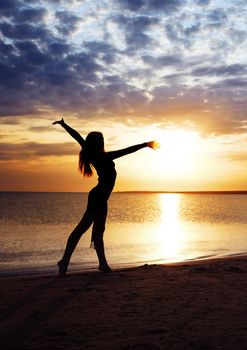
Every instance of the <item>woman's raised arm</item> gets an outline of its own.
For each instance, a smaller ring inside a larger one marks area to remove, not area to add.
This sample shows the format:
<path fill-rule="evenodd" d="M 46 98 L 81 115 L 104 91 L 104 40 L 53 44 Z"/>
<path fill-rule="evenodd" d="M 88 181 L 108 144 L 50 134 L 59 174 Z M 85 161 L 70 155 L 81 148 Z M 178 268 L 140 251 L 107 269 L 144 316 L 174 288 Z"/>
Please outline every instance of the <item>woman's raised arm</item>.
<path fill-rule="evenodd" d="M 81 135 L 75 130 L 65 123 L 63 118 L 60 120 L 56 121 L 51 124 L 55 125 L 53 124 L 58 124 L 62 126 L 78 143 L 83 147 L 83 146 L 85 142 Z"/>
<path fill-rule="evenodd" d="M 108 156 L 110 156 L 111 159 L 115 159 L 129 154 L 137 151 L 145 147 L 149 147 L 150 148 L 155 149 L 159 148 L 159 143 L 156 141 L 149 141 L 151 142 L 147 142 L 140 144 L 139 144 L 125 148 L 120 150 L 107 152 Z"/>

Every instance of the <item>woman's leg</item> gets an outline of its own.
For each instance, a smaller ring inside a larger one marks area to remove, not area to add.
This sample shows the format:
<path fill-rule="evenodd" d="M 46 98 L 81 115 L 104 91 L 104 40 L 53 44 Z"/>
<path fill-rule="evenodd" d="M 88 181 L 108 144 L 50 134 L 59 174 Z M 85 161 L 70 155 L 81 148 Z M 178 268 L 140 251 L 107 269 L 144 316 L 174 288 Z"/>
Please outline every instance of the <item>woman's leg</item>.
<path fill-rule="evenodd" d="M 107 214 L 107 203 L 105 203 L 98 211 L 95 217 L 93 227 L 92 237 L 94 242 L 94 246 L 98 257 L 99 263 L 99 270 L 103 271 L 104 272 L 110 272 L 111 270 L 107 262 L 105 255 L 104 247 L 103 236 L 105 229 L 105 225 Z"/>
<path fill-rule="evenodd" d="M 70 261 L 71 256 L 81 237 L 89 228 L 93 222 L 94 220 L 94 213 L 91 211 L 87 209 L 80 222 L 79 223 L 72 232 L 69 237 L 67 241 L 67 244 L 62 258 L 58 263 L 59 271 L 59 275 L 61 276 L 65 275 L 66 272 Z"/>

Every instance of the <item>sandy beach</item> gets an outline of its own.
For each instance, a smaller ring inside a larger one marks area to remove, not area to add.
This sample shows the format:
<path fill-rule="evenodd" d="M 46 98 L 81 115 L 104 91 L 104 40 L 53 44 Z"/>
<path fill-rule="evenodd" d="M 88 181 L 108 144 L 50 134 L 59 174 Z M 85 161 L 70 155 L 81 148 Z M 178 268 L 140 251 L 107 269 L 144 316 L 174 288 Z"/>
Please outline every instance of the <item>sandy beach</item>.
<path fill-rule="evenodd" d="M 189 349 L 247 349 L 247 256 L 208 260 L 164 265 L 147 265 L 115 271 L 108 274 L 97 272 L 70 273 L 64 279 L 56 276 L 28 277 L 5 277 L 0 279 L 1 307 L 0 315 L 1 325 L 1 349 L 117 349 L 121 350 Z"/>

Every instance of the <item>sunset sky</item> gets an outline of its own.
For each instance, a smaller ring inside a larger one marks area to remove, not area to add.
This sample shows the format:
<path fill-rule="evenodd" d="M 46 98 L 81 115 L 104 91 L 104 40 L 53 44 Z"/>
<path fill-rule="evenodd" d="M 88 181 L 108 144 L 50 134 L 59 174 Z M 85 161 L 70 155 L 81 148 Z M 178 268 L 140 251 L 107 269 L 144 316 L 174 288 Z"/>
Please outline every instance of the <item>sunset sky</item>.
<path fill-rule="evenodd" d="M 118 175 L 115 191 L 136 190 L 186 191 L 195 190 L 247 190 L 247 4 L 245 0 L 49 0 L 0 0 L 0 121 L 1 125 L 0 156 L 0 191 L 88 191 L 97 180 L 97 176 L 89 180 L 82 177 L 78 170 L 78 155 L 80 148 L 59 125 L 52 125 L 53 121 L 62 117 L 85 137 L 90 130 L 103 131 L 107 150 L 114 150 L 157 138 L 161 145 L 160 150 L 143 149 L 129 156 L 116 160 Z"/>

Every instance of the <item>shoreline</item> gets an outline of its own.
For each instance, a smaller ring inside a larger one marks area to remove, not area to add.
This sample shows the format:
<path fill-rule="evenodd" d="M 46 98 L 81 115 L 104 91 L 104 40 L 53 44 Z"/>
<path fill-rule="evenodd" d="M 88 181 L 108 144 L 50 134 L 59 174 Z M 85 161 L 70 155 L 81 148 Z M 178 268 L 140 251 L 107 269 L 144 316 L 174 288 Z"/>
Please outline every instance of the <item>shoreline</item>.
<path fill-rule="evenodd" d="M 182 260 L 174 260 L 176 259 L 168 260 L 159 260 L 161 259 L 150 261 L 141 261 L 130 263 L 119 263 L 111 264 L 112 271 L 119 271 L 127 269 L 135 268 L 147 265 L 149 266 L 156 265 L 167 265 L 188 264 L 186 263 L 192 264 L 198 262 L 226 259 L 230 258 L 239 257 L 247 257 L 247 252 L 243 252 L 241 253 L 234 253 L 227 255 L 209 255 L 201 256 L 193 258 L 189 258 Z M 58 271 L 57 264 L 54 264 L 54 266 L 44 266 L 31 269 L 25 267 L 19 270 L 17 268 L 13 269 L 8 269 L 4 271 L 0 271 L 0 279 L 11 278 L 24 278 L 28 277 L 32 278 L 47 277 L 52 277 L 57 276 Z M 72 264 L 73 266 L 67 271 L 67 275 L 79 274 L 88 273 L 93 273 L 98 271 L 97 265 L 88 267 L 81 267 L 81 264 Z"/>
<path fill-rule="evenodd" d="M 247 303 L 246 299 L 247 287 L 247 255 L 246 255 L 162 264 L 145 265 L 120 269 L 108 274 L 97 272 L 81 272 L 69 273 L 64 279 L 54 276 L 22 276 L 0 279 L 0 293 L 2 301 L 0 310 L 1 338 L 4 349 L 86 349 L 152 350 L 167 349 L 186 350 L 247 349 Z"/>

